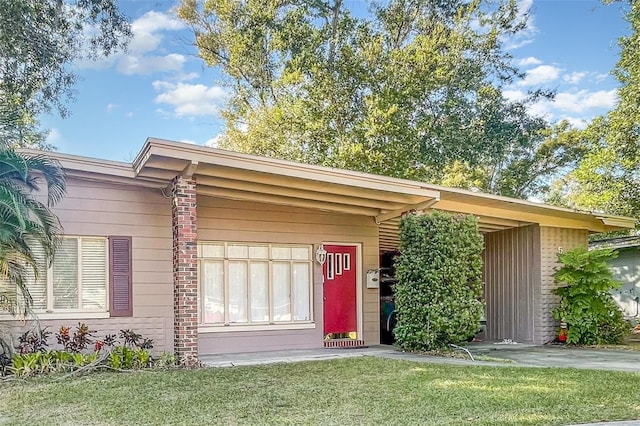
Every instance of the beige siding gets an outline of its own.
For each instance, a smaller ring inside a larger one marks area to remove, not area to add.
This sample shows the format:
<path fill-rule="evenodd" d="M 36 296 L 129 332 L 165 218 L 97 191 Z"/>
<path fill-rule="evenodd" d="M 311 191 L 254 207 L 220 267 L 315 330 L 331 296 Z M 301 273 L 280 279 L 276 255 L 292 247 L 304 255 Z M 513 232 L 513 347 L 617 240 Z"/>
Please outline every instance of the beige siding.
<path fill-rule="evenodd" d="M 540 233 L 541 255 L 541 284 L 538 294 L 536 294 L 536 304 L 535 309 L 536 313 L 535 336 L 536 343 L 543 343 L 553 339 L 556 335 L 557 331 L 557 325 L 552 315 L 552 311 L 558 302 L 558 297 L 551 294 L 551 290 L 556 287 L 554 282 L 553 275 L 555 268 L 559 266 L 557 259 L 557 254 L 559 249 L 568 250 L 577 246 L 588 247 L 588 231 L 584 230 L 546 227 L 540 227 Z"/>
<path fill-rule="evenodd" d="M 41 324 L 55 330 L 62 325 L 71 326 L 84 322 L 97 331 L 96 336 L 118 332 L 122 329 L 131 329 L 155 340 L 154 351 L 173 351 L 173 301 L 172 276 L 171 203 L 161 195 L 160 191 L 135 187 L 70 179 L 67 188 L 68 194 L 55 209 L 67 235 L 110 236 L 132 236 L 133 286 L 133 318 L 90 319 L 81 317 L 61 320 L 42 320 Z M 28 325 L 12 322 L 14 330 L 22 329 Z"/>
<path fill-rule="evenodd" d="M 532 342 L 534 338 L 534 313 L 535 291 L 540 285 L 540 229 L 537 225 L 489 233 L 485 235 L 484 270 L 486 310 L 486 325 L 485 338 L 492 340 L 510 339 L 521 342 Z"/>
<path fill-rule="evenodd" d="M 245 202 L 198 196 L 198 239 L 202 241 L 227 241 L 312 244 L 316 246 L 322 242 L 341 243 L 361 243 L 363 261 L 362 270 L 363 318 L 364 338 L 367 344 L 379 344 L 379 323 L 378 290 L 365 288 L 365 275 L 367 270 L 378 268 L 378 229 L 371 217 L 345 215 L 276 205 Z M 199 354 L 210 354 L 249 351 L 259 351 L 304 348 L 317 348 L 323 346 L 322 268 L 314 261 L 314 311 L 315 329 L 289 330 L 221 332 L 200 332 L 199 337 Z"/>

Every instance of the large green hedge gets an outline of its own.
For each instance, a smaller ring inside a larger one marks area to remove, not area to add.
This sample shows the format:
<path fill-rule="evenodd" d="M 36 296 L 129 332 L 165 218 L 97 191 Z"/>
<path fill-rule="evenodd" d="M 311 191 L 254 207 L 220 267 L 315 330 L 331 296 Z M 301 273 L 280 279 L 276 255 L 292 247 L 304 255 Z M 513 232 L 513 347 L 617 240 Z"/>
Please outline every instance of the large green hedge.
<path fill-rule="evenodd" d="M 466 341 L 478 331 L 484 310 L 483 301 L 482 260 L 483 238 L 479 231 L 477 218 L 471 216 L 451 215 L 439 211 L 426 215 L 407 215 L 400 222 L 400 254 L 395 263 L 398 282 L 396 288 L 396 305 L 398 324 L 395 330 L 397 343 L 407 350 L 432 350 L 446 347 L 448 344 Z"/>

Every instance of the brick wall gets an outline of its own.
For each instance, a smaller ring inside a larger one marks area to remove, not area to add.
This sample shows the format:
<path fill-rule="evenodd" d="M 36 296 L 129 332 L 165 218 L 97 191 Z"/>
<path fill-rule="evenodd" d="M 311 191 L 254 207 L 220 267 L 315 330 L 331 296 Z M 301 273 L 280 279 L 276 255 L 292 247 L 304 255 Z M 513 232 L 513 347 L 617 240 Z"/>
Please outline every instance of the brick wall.
<path fill-rule="evenodd" d="M 196 181 L 178 176 L 172 182 L 173 267 L 174 295 L 174 346 L 175 352 L 181 362 L 193 362 L 197 360 L 198 350 L 198 335 L 197 331 L 198 321 L 197 286 L 197 223 L 196 200 Z"/>
<path fill-rule="evenodd" d="M 554 283 L 553 274 L 558 266 L 557 257 L 558 249 L 561 248 L 565 251 L 578 246 L 588 247 L 588 231 L 584 230 L 546 227 L 540 227 L 540 233 L 541 255 L 541 285 L 535 295 L 535 341 L 538 343 L 544 343 L 555 338 L 557 331 L 557 324 L 553 317 L 552 311 L 559 301 L 558 296 L 551 294 L 551 290 L 555 288 L 556 284 Z"/>

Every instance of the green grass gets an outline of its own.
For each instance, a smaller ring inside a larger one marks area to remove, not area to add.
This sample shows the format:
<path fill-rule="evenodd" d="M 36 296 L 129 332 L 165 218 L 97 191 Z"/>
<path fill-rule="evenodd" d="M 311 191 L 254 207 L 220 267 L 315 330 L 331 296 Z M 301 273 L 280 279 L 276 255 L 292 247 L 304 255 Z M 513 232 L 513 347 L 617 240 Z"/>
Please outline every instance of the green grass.
<path fill-rule="evenodd" d="M 368 357 L 269 366 L 125 373 L 99 373 L 63 380 L 52 377 L 0 384 L 0 424 L 91 424 L 110 425 L 133 424 L 347 424 L 507 425 L 564 424 L 583 422 L 640 418 L 640 374 L 568 369 L 536 369 L 512 367 L 477 367 L 429 364 Z"/>

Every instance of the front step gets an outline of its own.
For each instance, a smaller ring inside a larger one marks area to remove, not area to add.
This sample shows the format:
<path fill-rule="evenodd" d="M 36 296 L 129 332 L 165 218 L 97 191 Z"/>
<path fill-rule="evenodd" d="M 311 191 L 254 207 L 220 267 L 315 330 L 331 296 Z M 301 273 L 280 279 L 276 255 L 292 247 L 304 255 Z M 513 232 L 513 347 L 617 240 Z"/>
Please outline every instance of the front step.
<path fill-rule="evenodd" d="M 343 349 L 365 348 L 368 347 L 363 340 L 343 339 L 333 339 L 329 340 L 324 340 L 324 348 Z"/>

